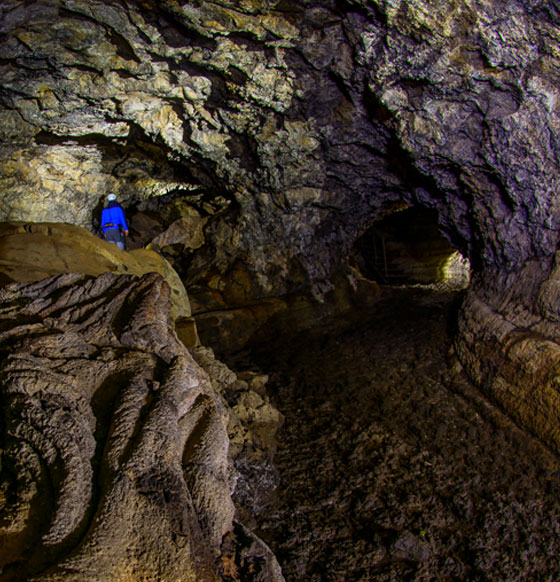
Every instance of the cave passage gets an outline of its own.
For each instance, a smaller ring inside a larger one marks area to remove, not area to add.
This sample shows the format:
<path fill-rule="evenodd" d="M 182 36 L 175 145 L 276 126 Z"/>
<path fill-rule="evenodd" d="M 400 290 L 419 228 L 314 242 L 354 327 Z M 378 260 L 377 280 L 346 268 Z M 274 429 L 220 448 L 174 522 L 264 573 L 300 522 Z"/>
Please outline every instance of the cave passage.
<path fill-rule="evenodd" d="M 334 333 L 309 332 L 254 350 L 253 359 L 270 378 L 268 388 L 275 405 L 285 417 L 275 458 L 281 476 L 275 501 L 257 514 L 258 532 L 277 555 L 287 582 L 331 582 L 409 580 L 551 580 L 550 573 L 560 571 L 560 508 L 556 498 L 560 479 L 560 461 L 541 444 L 521 430 L 471 386 L 458 363 L 450 356 L 451 342 L 449 328 L 461 291 L 442 291 L 420 287 L 384 287 L 384 296 L 358 326 Z"/>
<path fill-rule="evenodd" d="M 437 223 L 437 211 L 417 206 L 411 206 L 391 213 L 371 226 L 355 241 L 350 260 L 366 278 L 387 285 L 422 284 L 444 284 L 457 289 L 468 287 L 470 278 L 470 262 L 459 253 L 441 233 Z"/>

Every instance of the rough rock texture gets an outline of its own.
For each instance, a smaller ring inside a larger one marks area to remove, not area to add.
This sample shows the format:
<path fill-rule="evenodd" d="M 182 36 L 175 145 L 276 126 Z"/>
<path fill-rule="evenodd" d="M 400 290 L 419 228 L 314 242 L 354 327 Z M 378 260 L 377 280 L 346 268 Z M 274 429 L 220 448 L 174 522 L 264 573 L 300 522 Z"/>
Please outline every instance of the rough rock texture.
<path fill-rule="evenodd" d="M 2 423 L 2 477 L 0 501 L 0 568 L 2 580 L 165 581 L 239 580 L 236 567 L 250 561 L 253 574 L 242 580 L 282 580 L 280 571 L 269 550 L 250 533 L 233 524 L 234 508 L 231 498 L 234 479 L 228 456 L 227 413 L 207 376 L 174 333 L 168 315 L 170 304 L 169 287 L 157 273 L 138 277 L 106 273 L 96 278 L 77 274 L 60 275 L 34 283 L 13 283 L 0 291 L 0 328 Z M 222 553 L 222 539 L 228 540 Z"/>
<path fill-rule="evenodd" d="M 280 338 L 266 349 L 256 347 L 261 370 L 270 374 L 268 392 L 287 420 L 280 432 L 276 459 L 281 483 L 276 496 L 258 515 L 258 531 L 275 552 L 288 582 L 384 582 L 557 580 L 560 569 L 560 459 L 517 426 L 470 383 L 453 356 L 449 367 L 446 362 L 451 342 L 448 332 L 448 318 L 455 310 L 456 295 L 418 288 L 387 291 L 372 311 L 364 312 L 361 325 L 327 334 L 305 332 L 290 338 Z"/>
<path fill-rule="evenodd" d="M 89 232 L 73 225 L 57 223 L 0 223 L 0 274 L 3 283 L 14 281 L 23 282 L 36 281 L 57 274 L 77 272 L 94 276 L 107 272 L 140 276 L 149 273 L 161 274 L 171 289 L 172 308 L 170 314 L 172 318 L 188 318 L 191 314 L 190 305 L 184 285 L 170 264 L 156 252 L 141 249 L 128 252 L 121 251 L 116 245 L 94 236 Z"/>
<path fill-rule="evenodd" d="M 222 2 L 173 3 L 127 2 L 116 5 L 79 0 L 36 1 L 26 5 L 7 0 L 1 11 L 3 86 L 2 162 L 3 216 L 10 218 L 61 220 L 91 226 L 91 212 L 107 189 L 115 189 L 131 202 L 200 187 L 234 201 L 242 213 L 233 226 L 235 254 L 249 253 L 264 288 L 268 277 L 277 284 L 301 262 L 313 280 L 321 281 L 355 235 L 391 201 L 403 198 L 438 209 L 443 227 L 465 254 L 473 255 L 477 268 L 518 269 L 527 259 L 539 259 L 545 269 L 549 264 L 557 241 L 558 211 L 555 200 L 557 111 L 558 13 L 551 3 L 535 1 L 525 5 L 513 0 L 498 4 L 479 0 L 444 3 L 346 0 L 342 2 Z M 267 252 L 283 260 L 273 271 Z M 317 258 L 329 259 L 322 268 Z"/>
<path fill-rule="evenodd" d="M 558 81 L 560 12 L 551 2 L 518 3 L 467 2 L 443 3 L 435 7 L 422 2 L 381 4 L 390 33 L 382 38 L 371 28 L 370 44 L 365 51 L 369 60 L 368 85 L 392 123 L 399 142 L 413 160 L 415 168 L 430 181 L 418 185 L 408 198 L 438 210 L 442 225 L 473 264 L 474 282 L 462 312 L 457 340 L 457 353 L 471 376 L 484 391 L 503 405 L 516 419 L 560 451 L 558 427 L 559 397 L 557 382 L 559 355 L 555 283 L 557 276 L 554 266 L 560 216 L 556 192 L 558 184 Z"/>
<path fill-rule="evenodd" d="M 192 351 L 197 362 L 209 375 L 215 392 L 223 398 L 229 413 L 228 434 L 230 447 L 229 452 L 237 472 L 237 478 L 234 497 L 238 517 L 244 524 L 253 528 L 258 527 L 253 515 L 265 508 L 274 495 L 279 483 L 274 459 L 277 443 L 277 433 L 283 423 L 283 417 L 271 403 L 266 388 L 269 376 L 248 371 L 236 374 L 222 362 L 216 359 L 211 349 L 201 346 Z"/>
<path fill-rule="evenodd" d="M 557 252 L 560 218 L 558 191 L 559 125 L 560 11 L 550 0 L 460 0 L 449 2 L 426 0 L 226 0 L 187 2 L 138 0 L 109 3 L 98 0 L 5 0 L 0 7 L 0 191 L 0 215 L 3 219 L 65 221 L 94 229 L 101 196 L 114 189 L 138 219 L 137 240 L 144 245 L 146 231 L 182 275 L 197 314 L 224 325 L 229 349 L 242 347 L 229 341 L 248 319 L 254 328 L 243 341 L 260 337 L 264 325 L 279 318 L 278 301 L 285 301 L 295 322 L 299 302 L 303 321 L 328 310 L 310 300 L 353 303 L 346 291 L 362 282 L 348 271 L 347 258 L 356 238 L 375 222 L 405 202 L 437 210 L 441 229 L 472 264 L 472 285 L 459 327 L 456 349 L 467 371 L 491 397 L 501 402 L 520 422 L 560 450 L 556 421 L 560 401 L 556 379 L 558 364 Z"/>
<path fill-rule="evenodd" d="M 273 300 L 255 327 L 261 327 L 276 311 L 275 296 L 306 288 L 322 299 L 333 286 L 333 275 L 346 271 L 345 259 L 356 237 L 398 203 L 419 204 L 437 210 L 441 228 L 473 265 L 473 297 L 465 311 L 467 320 L 481 320 L 468 306 L 478 305 L 522 330 L 526 323 L 511 321 L 511 313 L 522 310 L 530 321 L 543 317 L 555 324 L 553 283 L 538 291 L 551 274 L 558 238 L 558 129 L 559 11 L 552 2 L 465 0 L 454 2 L 354 0 L 231 2 L 107 2 L 83 0 L 4 1 L 0 9 L 0 50 L 3 86 L 0 96 L 0 215 L 6 219 L 65 221 L 94 228 L 94 211 L 109 188 L 139 212 L 138 231 L 153 229 L 155 244 L 171 253 L 201 313 L 240 307 L 239 318 L 247 318 L 249 297 Z M 471 336 L 463 325 L 458 352 L 473 377 L 482 378 L 469 362 L 474 358 L 486 361 L 486 391 L 510 407 L 503 390 L 520 395 L 521 383 L 490 370 L 503 365 L 486 342 L 475 346 L 470 336 L 499 337 L 487 321 Z M 542 413 L 551 423 L 559 401 L 552 383 Z M 153 206 L 176 205 L 163 219 L 149 220 Z M 533 404 L 526 406 L 517 417 L 538 416 Z M 547 328 L 545 341 L 555 341 L 554 326 Z M 527 424 L 535 428 L 542 423 L 527 418 Z M 510 388 L 496 389 L 503 379 Z M 546 369 L 550 358 L 538 362 Z"/>

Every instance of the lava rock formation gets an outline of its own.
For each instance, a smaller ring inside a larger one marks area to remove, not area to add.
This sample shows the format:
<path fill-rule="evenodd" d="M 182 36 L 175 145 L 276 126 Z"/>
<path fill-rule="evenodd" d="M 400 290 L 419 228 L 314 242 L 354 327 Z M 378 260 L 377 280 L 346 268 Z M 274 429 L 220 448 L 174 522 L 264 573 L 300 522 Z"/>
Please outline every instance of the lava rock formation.
<path fill-rule="evenodd" d="M 130 218 L 130 247 L 160 254 L 149 266 L 176 283 L 176 308 L 183 308 L 185 341 L 192 350 L 200 341 L 220 355 L 286 332 L 310 327 L 334 315 L 348 323 L 360 318 L 360 307 L 375 302 L 379 285 L 365 277 L 352 257 L 359 238 L 387 216 L 415 207 L 432 212 L 441 233 L 471 266 L 470 283 L 458 315 L 454 354 L 473 382 L 522 426 L 560 453 L 560 359 L 559 158 L 560 10 L 551 0 L 459 0 L 450 2 L 385 0 L 126 0 L 110 3 L 97 0 L 4 0 L 0 6 L 0 220 L 10 223 L 2 232 L 33 231 L 29 223 L 66 223 L 99 234 L 99 211 L 108 192 L 116 191 Z M 68 275 L 50 282 L 8 287 L 3 297 L 4 320 L 3 407 L 11 396 L 5 433 L 18 436 L 17 417 L 45 419 L 45 405 L 32 402 L 22 379 L 27 359 L 37 384 L 50 382 L 37 367 L 37 358 L 59 359 L 48 350 L 79 350 L 55 373 L 72 378 L 74 358 L 92 359 L 84 368 L 86 395 L 68 397 L 69 421 L 83 427 L 80 451 L 62 453 L 62 467 L 80 464 L 81 509 L 73 516 L 65 514 L 67 469 L 53 488 L 62 492 L 51 528 L 40 543 L 69 548 L 93 518 L 90 498 L 108 499 L 90 476 L 104 465 L 92 426 L 91 402 L 109 369 L 123 369 L 122 399 L 135 386 L 150 398 L 139 425 L 158 415 L 156 381 L 177 400 L 181 373 L 162 374 L 159 359 L 178 370 L 189 357 L 155 298 L 138 305 L 145 323 L 126 323 L 111 308 L 109 280 L 147 298 L 165 294 L 160 278 L 120 279 L 115 274 L 94 280 Z M 220 536 L 234 530 L 227 510 L 219 520 L 198 486 L 170 456 L 165 467 L 127 472 L 143 437 L 105 470 L 122 476 L 105 487 L 127 487 L 147 503 L 139 476 L 145 476 L 148 498 L 162 474 L 170 495 L 190 502 L 202 525 L 200 533 L 187 532 L 180 513 L 163 522 L 160 539 L 185 535 L 178 562 L 212 539 L 202 564 L 189 563 L 189 576 L 215 576 Z M 160 450 L 179 455 L 192 432 L 203 440 L 209 429 L 181 428 L 181 413 L 172 413 L 161 436 Z M 202 456 L 212 488 L 226 487 L 227 479 L 212 481 L 223 470 L 225 432 Z M 30 488 L 12 519 L 24 553 L 33 545 L 24 519 L 36 519 Z M 222 435 L 216 400 L 201 389 L 202 415 Z M 28 460 L 45 480 L 41 463 L 58 463 L 48 440 L 34 448 L 43 461 Z M 15 277 L 12 264 L 2 272 L 2 282 L 39 280 L 43 275 Z M 112 544 L 94 529 L 85 544 Z M 150 372 L 132 372 L 127 363 L 137 358 L 143 371 L 150 360 Z M 78 549 L 60 568 L 72 568 L 82 559 Z M 54 315 L 36 315 L 67 296 Z M 129 325 L 138 325 L 138 339 L 124 340 Z M 71 346 L 72 324 L 85 326 Z M 73 295 L 89 297 L 83 306 L 72 307 Z M 91 272 L 63 264 L 59 273 Z M 29 568 L 43 564 L 40 547 Z M 64 414 L 52 434 L 63 434 Z M 132 513 L 151 519 L 139 504 Z M 90 309 L 106 309 L 97 322 Z M 157 547 L 160 537 L 145 533 Z M 125 414 L 123 425 L 136 426 Z M 175 579 L 169 569 L 161 579 Z M 131 570 L 128 579 L 143 579 Z"/>

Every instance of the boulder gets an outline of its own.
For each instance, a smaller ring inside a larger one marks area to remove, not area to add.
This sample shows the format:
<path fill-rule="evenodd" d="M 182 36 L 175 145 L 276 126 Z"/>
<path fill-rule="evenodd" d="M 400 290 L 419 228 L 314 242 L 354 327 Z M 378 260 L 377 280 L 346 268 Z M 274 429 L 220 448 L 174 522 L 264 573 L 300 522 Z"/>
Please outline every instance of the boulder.
<path fill-rule="evenodd" d="M 97 237 L 85 229 L 70 224 L 9 222 L 0 224 L 0 273 L 5 281 L 32 282 L 60 273 L 81 273 L 94 276 L 107 272 L 140 276 L 149 273 L 160 273 L 171 288 L 172 309 L 170 313 L 172 318 L 191 316 L 188 297 L 183 284 L 177 274 L 168 262 L 155 251 L 141 249 L 123 252 L 115 245 Z"/>
<path fill-rule="evenodd" d="M 0 339 L 4 437 L 3 466 L 10 468 L 5 476 L 2 512 L 0 567 L 3 580 L 134 580 L 203 581 L 219 580 L 217 565 L 222 537 L 233 529 L 232 481 L 228 460 L 228 440 L 223 409 L 217 407 L 210 381 L 174 333 L 167 315 L 170 291 L 160 275 L 150 274 L 140 277 L 107 273 L 96 278 L 80 274 L 64 274 L 32 283 L 13 283 L 0 291 L 0 318 L 3 332 Z"/>
<path fill-rule="evenodd" d="M 234 520 L 233 492 L 236 481 L 229 454 L 228 411 L 212 380 L 178 338 L 169 319 L 170 289 L 160 274 L 150 273 L 140 277 L 107 272 L 97 277 L 72 272 L 29 283 L 11 283 L 0 290 L 0 382 L 2 443 L 2 478 L 0 502 L 0 578 L 7 581 L 116 581 L 204 582 L 239 579 L 236 572 L 245 572 L 242 581 L 279 582 L 283 580 L 277 561 L 263 542 Z M 222 365 L 231 379 L 236 377 Z"/>

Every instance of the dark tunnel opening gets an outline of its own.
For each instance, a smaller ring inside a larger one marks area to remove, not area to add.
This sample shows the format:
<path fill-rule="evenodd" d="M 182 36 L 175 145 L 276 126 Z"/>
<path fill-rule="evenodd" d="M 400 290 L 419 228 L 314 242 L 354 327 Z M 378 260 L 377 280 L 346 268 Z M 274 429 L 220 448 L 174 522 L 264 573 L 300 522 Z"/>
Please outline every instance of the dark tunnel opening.
<path fill-rule="evenodd" d="M 355 240 L 350 259 L 352 266 L 358 269 L 364 277 L 383 285 L 443 284 L 452 288 L 463 289 L 468 286 L 470 279 L 470 264 L 439 230 L 436 210 L 416 206 L 412 206 L 393 212 L 373 224 Z"/>

